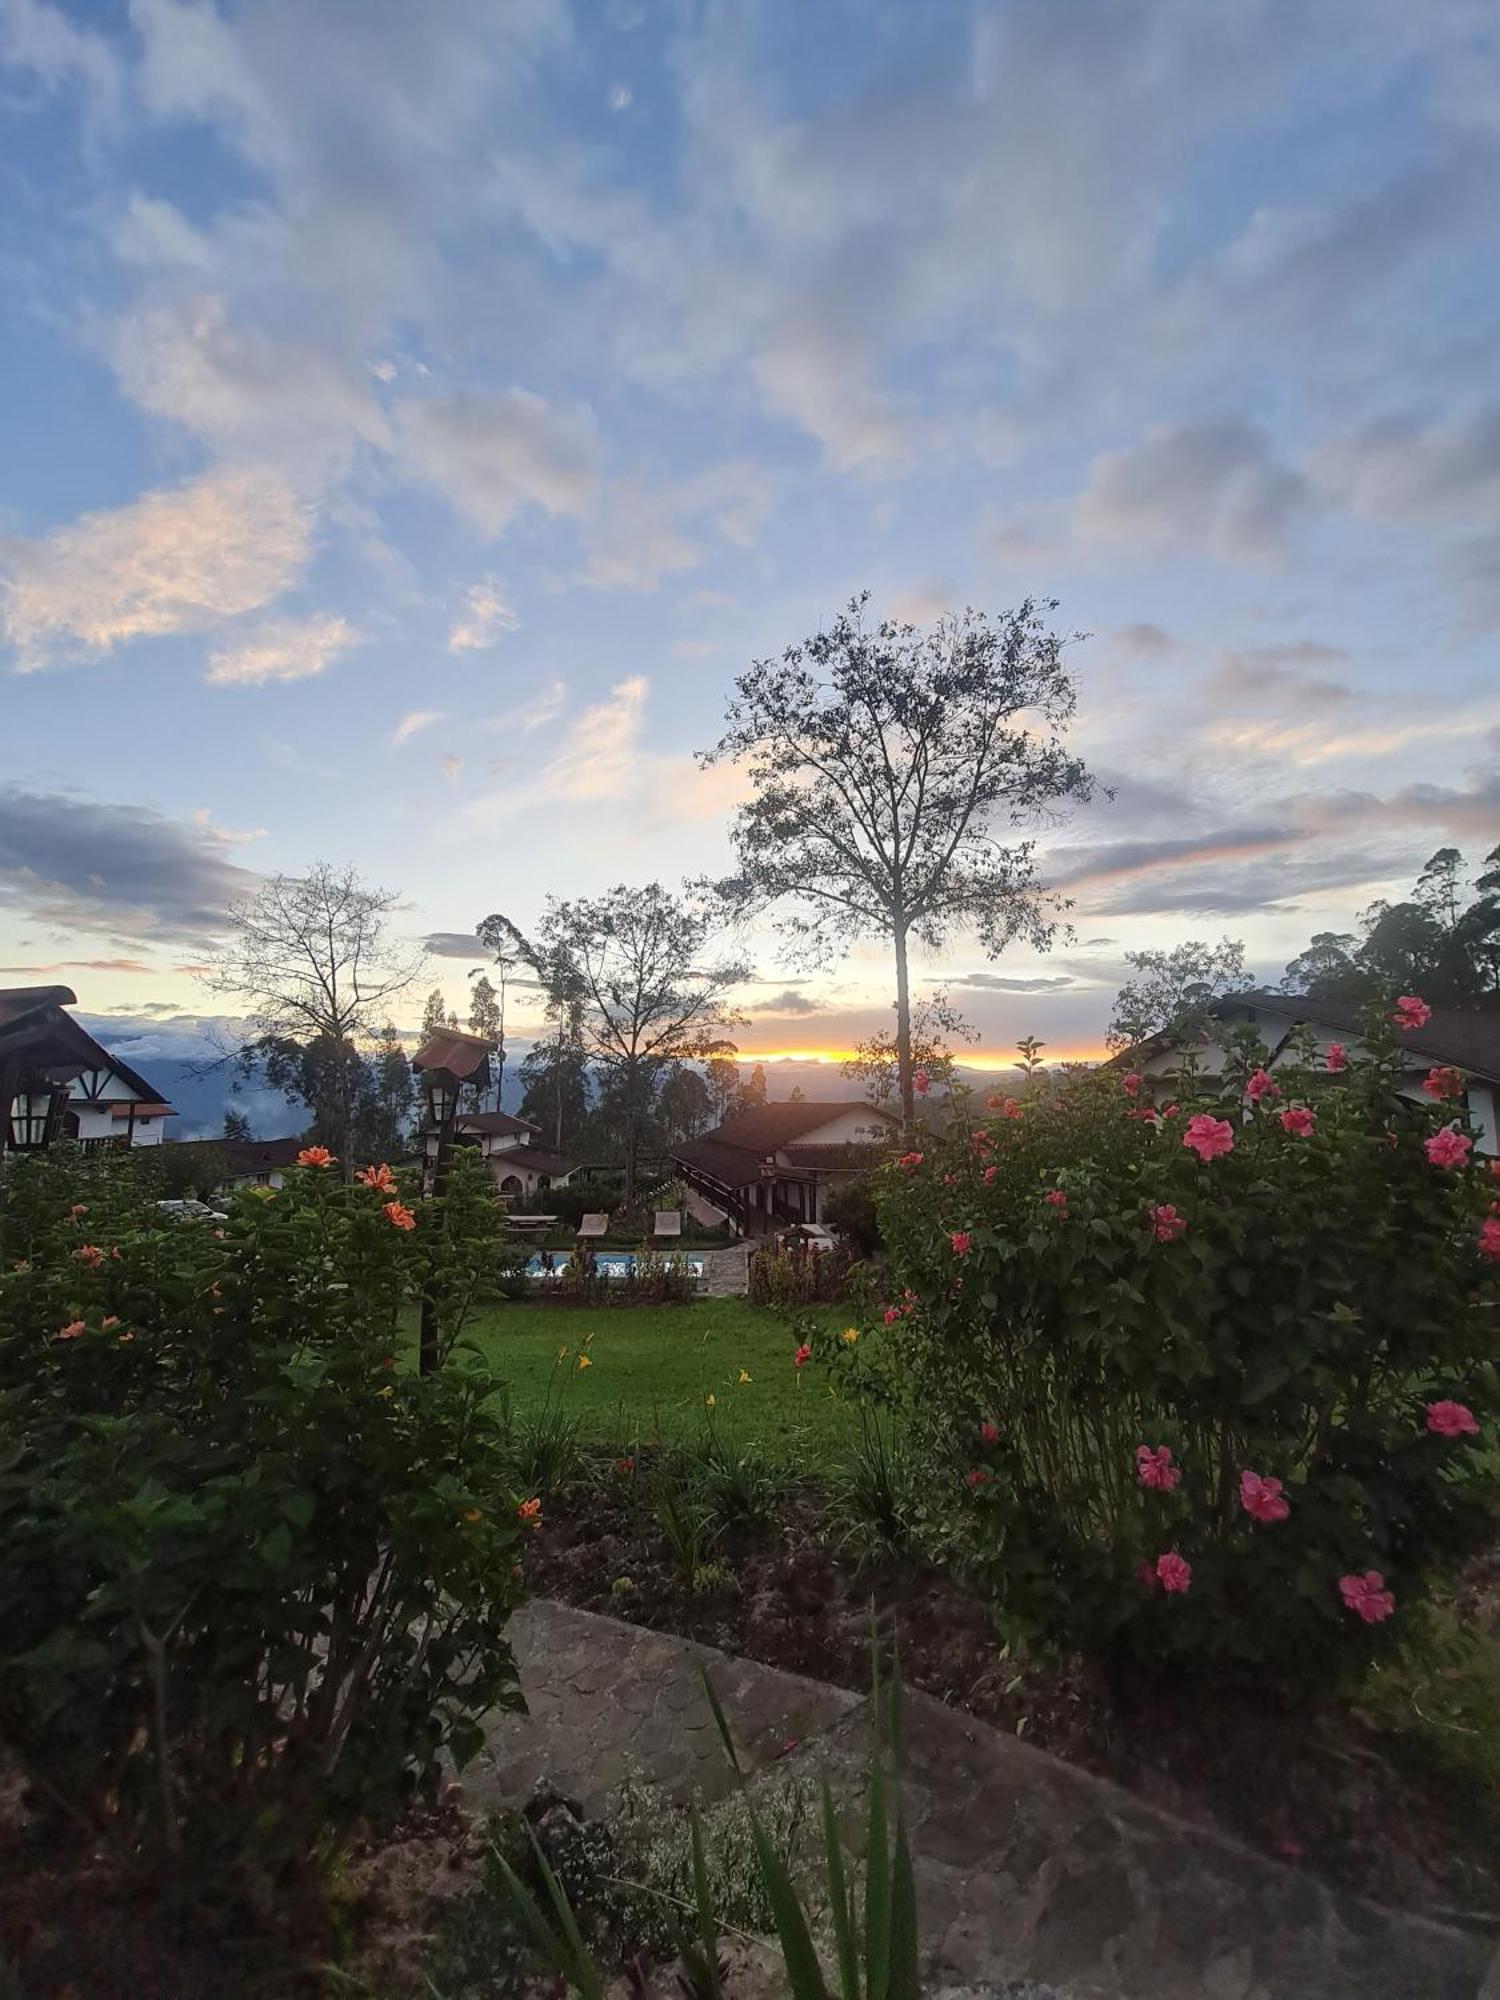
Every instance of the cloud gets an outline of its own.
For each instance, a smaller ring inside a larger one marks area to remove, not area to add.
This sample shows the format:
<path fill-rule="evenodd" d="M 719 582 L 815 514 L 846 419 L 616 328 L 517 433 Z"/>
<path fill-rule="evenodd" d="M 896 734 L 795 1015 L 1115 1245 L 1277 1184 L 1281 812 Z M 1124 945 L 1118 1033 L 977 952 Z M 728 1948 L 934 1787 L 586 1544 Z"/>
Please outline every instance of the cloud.
<path fill-rule="evenodd" d="M 1204 683 L 1205 691 L 1216 700 L 1241 700 L 1287 708 L 1321 708 L 1345 703 L 1353 698 L 1353 691 L 1347 684 L 1304 669 L 1343 665 L 1352 658 L 1345 648 L 1317 642 L 1298 641 L 1225 651 L 1218 670 Z"/>
<path fill-rule="evenodd" d="M 179 487 L 151 492 L 120 508 L 88 514 L 40 539 L 0 541 L 0 625 L 23 670 L 39 668 L 58 658 L 100 656 L 136 638 L 203 630 L 266 605 L 294 582 L 308 559 L 313 534 L 309 505 L 280 474 L 267 468 L 244 467 L 215 470 Z"/>
<path fill-rule="evenodd" d="M 822 1004 L 789 987 L 776 994 L 750 1003 L 750 1011 L 754 1013 L 806 1016 L 826 1011 Z"/>
<path fill-rule="evenodd" d="M 1124 651 L 1136 658 L 1161 659 L 1171 656 L 1178 648 L 1178 641 L 1164 628 L 1157 624 L 1147 622 L 1126 624 L 1116 628 L 1114 636 Z"/>
<path fill-rule="evenodd" d="M 411 471 L 438 490 L 487 537 L 497 537 L 524 506 L 535 505 L 554 515 L 582 515 L 599 483 L 600 440 L 590 416 L 583 409 L 563 409 L 528 391 L 516 388 L 497 393 L 470 392 L 403 403 L 397 413 L 400 445 Z"/>
<path fill-rule="evenodd" d="M 897 593 L 889 600 L 888 615 L 896 621 L 921 626 L 931 624 L 946 614 L 953 606 L 959 594 L 953 583 L 943 578 L 932 578 Z"/>
<path fill-rule="evenodd" d="M 448 646 L 451 651 L 482 650 L 493 646 L 503 633 L 517 629 L 521 621 L 494 575 L 486 577 L 468 589 L 450 628 Z"/>
<path fill-rule="evenodd" d="M 439 931 L 425 935 L 421 942 L 426 951 L 433 956 L 470 961 L 485 959 L 487 949 L 474 934 Z"/>
<path fill-rule="evenodd" d="M 871 379 L 865 358 L 866 340 L 861 330 L 829 323 L 819 315 L 807 312 L 788 315 L 766 338 L 751 366 L 770 410 L 791 420 L 823 444 L 830 464 L 839 470 L 893 470 L 908 457 L 915 441 L 912 425 L 893 400 Z"/>
<path fill-rule="evenodd" d="M 1373 519 L 1403 522 L 1454 523 L 1472 528 L 1478 522 L 1500 523 L 1500 407 L 1490 407 L 1464 421 L 1424 426 L 1409 418 L 1394 418 L 1375 423 L 1321 446 L 1311 460 L 1312 477 L 1329 501 Z"/>
<path fill-rule="evenodd" d="M 1229 563 L 1276 564 L 1287 558 L 1291 528 L 1308 507 L 1304 479 L 1281 465 L 1264 430 L 1242 420 L 1154 428 L 1142 444 L 1129 451 L 1101 455 L 1094 462 L 1074 512 L 1075 531 L 1086 541 L 1140 545 L 1176 560 L 1199 551 Z"/>
<path fill-rule="evenodd" d="M 633 481 L 623 481 L 609 490 L 604 510 L 591 535 L 591 544 L 586 562 L 574 579 L 595 589 L 625 589 L 647 594 L 655 591 L 664 577 L 697 567 L 704 560 L 704 548 L 679 530 L 677 505 L 668 493 L 651 494 Z"/>
<path fill-rule="evenodd" d="M 153 975 L 158 969 L 137 959 L 123 958 L 64 960 L 50 964 L 0 966 L 0 976 L 42 977 L 75 970 L 96 970 L 127 975 Z"/>
<path fill-rule="evenodd" d="M 1026 977 L 1022 976 L 1010 977 L 980 972 L 946 977 L 944 983 L 950 987 L 1023 994 L 1059 991 L 1076 987 L 1080 983 L 1070 975 Z"/>
<path fill-rule="evenodd" d="M 106 38 L 74 24 L 63 10 L 45 0 L 0 0 L 0 63 L 27 71 L 49 90 L 73 83 L 82 88 L 93 111 L 102 118 L 111 118 L 119 111 L 124 75 L 118 58 Z"/>
<path fill-rule="evenodd" d="M 484 726 L 495 732 L 506 735 L 529 734 L 556 719 L 566 705 L 567 687 L 563 681 L 556 680 L 541 689 L 529 700 L 487 719 Z"/>
<path fill-rule="evenodd" d="M 237 636 L 211 654 L 204 679 L 214 685 L 252 685 L 301 679 L 321 674 L 358 641 L 358 636 L 343 617 L 322 613 L 299 620 L 287 619 L 270 621 Z"/>
<path fill-rule="evenodd" d="M 213 826 L 169 819 L 147 807 L 92 800 L 76 794 L 34 791 L 12 784 L 0 788 L 0 909 L 58 929 L 73 940 L 80 931 L 135 945 L 143 943 L 201 943 L 219 934 L 227 905 L 256 887 L 258 878 L 230 859 L 235 842 Z"/>
<path fill-rule="evenodd" d="M 633 93 L 629 87 L 622 83 L 615 83 L 610 88 L 607 95 L 607 103 L 610 110 L 617 113 L 628 109 L 633 102 Z"/>
<path fill-rule="evenodd" d="M 233 326 L 223 296 L 201 294 L 186 300 L 142 309 L 126 317 L 115 331 L 113 357 L 123 389 L 140 407 L 222 447 L 248 438 L 260 453 L 275 451 L 283 463 L 338 449 L 357 437 L 382 447 L 390 442 L 387 421 L 370 391 L 367 374 L 357 354 L 342 355 L 329 346 L 300 345 L 277 340 L 255 329 Z"/>
<path fill-rule="evenodd" d="M 446 719 L 447 711 L 420 710 L 407 712 L 400 720 L 391 734 L 389 744 L 392 749 L 400 747 L 421 731 L 425 730 Z"/>

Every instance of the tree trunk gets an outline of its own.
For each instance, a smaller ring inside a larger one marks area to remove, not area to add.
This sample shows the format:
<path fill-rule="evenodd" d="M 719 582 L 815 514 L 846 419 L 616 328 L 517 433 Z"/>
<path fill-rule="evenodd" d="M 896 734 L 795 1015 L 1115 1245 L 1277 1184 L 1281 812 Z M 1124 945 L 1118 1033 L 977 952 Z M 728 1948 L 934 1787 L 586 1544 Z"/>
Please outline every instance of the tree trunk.
<path fill-rule="evenodd" d="M 899 1086 L 904 1127 L 909 1131 L 915 1123 L 908 961 L 907 956 L 907 933 L 905 924 L 898 920 L 894 930 L 895 959 L 897 984 L 897 1028 L 896 1032 Z"/>

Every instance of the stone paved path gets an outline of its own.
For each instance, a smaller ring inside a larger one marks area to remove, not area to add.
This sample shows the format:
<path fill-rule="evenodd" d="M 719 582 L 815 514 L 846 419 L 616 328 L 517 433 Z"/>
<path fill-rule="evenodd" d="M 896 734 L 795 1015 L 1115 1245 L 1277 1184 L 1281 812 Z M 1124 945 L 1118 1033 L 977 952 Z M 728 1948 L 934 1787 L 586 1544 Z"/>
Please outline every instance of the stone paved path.
<path fill-rule="evenodd" d="M 908 1696 L 905 1790 L 916 1863 L 924 1952 L 934 1982 L 1050 1981 L 1067 2000 L 1500 2000 L 1500 1970 L 1486 1945 L 1461 1932 L 1330 1891 L 1307 1875 L 1193 1825 L 918 1693 Z M 516 1803 L 542 1773 L 597 1811 L 631 1757 L 675 1797 L 721 1795 L 731 1781 L 693 1662 L 706 1660 L 749 1769 L 827 1767 L 843 1797 L 859 1797 L 867 1746 L 865 1702 L 858 1696 L 646 1630 L 544 1601 L 530 1605 L 512 1626 L 531 1714 L 500 1719 L 464 1781 L 476 1804 Z"/>
<path fill-rule="evenodd" d="M 748 1258 L 750 1246 L 744 1242 L 724 1247 L 702 1251 L 704 1265 L 702 1295 L 712 1297 L 742 1297 L 748 1292 Z"/>

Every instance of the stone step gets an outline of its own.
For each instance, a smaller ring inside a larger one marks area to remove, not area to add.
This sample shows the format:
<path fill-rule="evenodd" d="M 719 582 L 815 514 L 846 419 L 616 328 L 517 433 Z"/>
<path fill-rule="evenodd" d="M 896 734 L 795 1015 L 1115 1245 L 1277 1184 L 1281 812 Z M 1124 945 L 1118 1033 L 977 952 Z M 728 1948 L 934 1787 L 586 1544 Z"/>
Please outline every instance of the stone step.
<path fill-rule="evenodd" d="M 1500 2000 L 1500 1975 L 1487 1944 L 1453 1928 L 1339 1892 L 1224 1835 L 1181 1821 L 1111 1783 L 1069 1765 L 917 1692 L 906 1697 L 904 1789 L 916 1872 L 925 1968 L 930 1985 L 999 1985 L 1027 1979 L 1051 1983 L 1062 2000 Z M 631 1761 L 677 1798 L 722 1796 L 733 1780 L 703 1694 L 696 1661 L 707 1664 L 748 1770 L 827 1768 L 840 1798 L 859 1805 L 868 1750 L 867 1703 L 859 1696 L 712 1649 L 544 1600 L 521 1612 L 511 1627 L 530 1713 L 495 1720 L 485 1749 L 463 1775 L 473 1804 L 518 1804 L 542 1774 L 597 1813 Z"/>

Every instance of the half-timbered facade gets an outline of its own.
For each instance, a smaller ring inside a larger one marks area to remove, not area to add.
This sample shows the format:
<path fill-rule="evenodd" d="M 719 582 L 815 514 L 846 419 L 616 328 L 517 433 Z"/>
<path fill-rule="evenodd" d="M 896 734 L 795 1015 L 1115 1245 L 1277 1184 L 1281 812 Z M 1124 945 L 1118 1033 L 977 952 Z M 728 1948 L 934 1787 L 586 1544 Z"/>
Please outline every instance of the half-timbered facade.
<path fill-rule="evenodd" d="M 41 1086 L 67 1085 L 66 1101 L 47 1138 L 70 1139 L 85 1147 L 160 1145 L 172 1108 L 137 1070 L 108 1052 L 66 1009 L 77 1004 L 75 994 L 65 986 L 0 989 L 0 1147 L 18 1151 L 38 1142 L 28 1114 Z"/>

